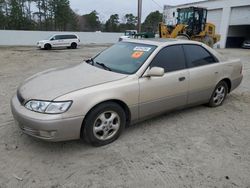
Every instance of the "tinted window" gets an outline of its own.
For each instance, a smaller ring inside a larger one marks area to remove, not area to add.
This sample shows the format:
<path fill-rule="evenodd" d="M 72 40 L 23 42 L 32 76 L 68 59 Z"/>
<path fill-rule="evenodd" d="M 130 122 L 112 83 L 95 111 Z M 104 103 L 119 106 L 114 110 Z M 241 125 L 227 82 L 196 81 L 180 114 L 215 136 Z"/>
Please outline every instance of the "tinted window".
<path fill-rule="evenodd" d="M 68 35 L 61 35 L 60 38 L 63 39 L 68 39 L 69 38 Z"/>
<path fill-rule="evenodd" d="M 77 38 L 76 35 L 70 35 L 70 38 L 75 39 Z"/>
<path fill-rule="evenodd" d="M 70 39 L 78 38 L 74 35 L 56 35 L 55 38 L 55 40 Z"/>
<path fill-rule="evenodd" d="M 183 45 L 185 53 L 187 60 L 188 67 L 195 67 L 209 64 L 213 63 L 218 62 L 214 57 L 214 56 L 210 54 L 207 50 L 200 46 L 196 45 Z"/>
<path fill-rule="evenodd" d="M 61 36 L 59 35 L 57 35 L 53 38 L 56 40 L 60 40 L 61 38 Z"/>
<path fill-rule="evenodd" d="M 69 39 L 70 38 L 69 35 L 61 35 L 61 39 Z"/>
<path fill-rule="evenodd" d="M 163 49 L 156 55 L 151 64 L 150 67 L 160 67 L 164 68 L 165 72 L 169 72 L 178 70 L 185 69 L 186 68 L 185 63 L 185 58 L 182 46 L 178 45 L 173 45 L 175 46 L 170 46 Z"/>
<path fill-rule="evenodd" d="M 63 35 L 63 38 L 66 39 L 73 39 L 78 38 L 74 35 Z"/>

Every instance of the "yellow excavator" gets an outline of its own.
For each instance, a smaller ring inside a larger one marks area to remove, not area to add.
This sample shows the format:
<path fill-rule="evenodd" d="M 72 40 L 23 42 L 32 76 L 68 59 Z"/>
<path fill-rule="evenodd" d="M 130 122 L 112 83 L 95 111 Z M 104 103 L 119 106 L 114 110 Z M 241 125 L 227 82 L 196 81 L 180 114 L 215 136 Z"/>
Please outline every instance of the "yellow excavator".
<path fill-rule="evenodd" d="M 159 23 L 159 34 L 160 38 L 175 38 L 182 39 L 199 41 L 204 43 L 211 47 L 220 40 L 220 35 L 216 34 L 215 33 L 215 25 L 211 23 L 207 23 L 207 9 L 199 7 L 190 7 L 186 8 L 181 8 L 177 9 L 178 14 L 176 26 L 168 26 L 163 23 Z"/>

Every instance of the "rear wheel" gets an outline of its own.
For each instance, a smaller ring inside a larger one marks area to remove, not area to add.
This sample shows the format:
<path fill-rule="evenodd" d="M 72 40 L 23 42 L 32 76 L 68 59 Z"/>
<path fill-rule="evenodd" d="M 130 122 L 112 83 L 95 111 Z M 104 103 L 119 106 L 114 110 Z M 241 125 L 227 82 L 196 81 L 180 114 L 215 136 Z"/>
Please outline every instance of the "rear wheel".
<path fill-rule="evenodd" d="M 190 40 L 190 39 L 187 35 L 183 34 L 179 34 L 176 38 L 177 39 L 186 40 Z"/>
<path fill-rule="evenodd" d="M 214 44 L 213 38 L 209 36 L 205 36 L 202 40 L 202 42 L 212 48 L 213 48 Z"/>
<path fill-rule="evenodd" d="M 103 103 L 93 108 L 89 113 L 85 119 L 83 125 L 82 132 L 82 136 L 85 140 L 91 144 L 96 146 L 100 146 L 108 144 L 112 142 L 118 138 L 125 127 L 126 119 L 125 113 L 121 106 L 115 103 L 111 102 L 106 102 L 108 103 Z"/>
<path fill-rule="evenodd" d="M 52 48 L 50 44 L 45 44 L 44 47 L 46 50 L 51 50 L 51 48 Z"/>
<path fill-rule="evenodd" d="M 208 104 L 208 106 L 212 107 L 216 107 L 222 105 L 228 93 L 228 86 L 226 82 L 222 81 L 218 83 L 212 95 Z"/>
<path fill-rule="evenodd" d="M 76 49 L 77 48 L 77 44 L 76 43 L 72 43 L 71 46 L 72 49 Z"/>

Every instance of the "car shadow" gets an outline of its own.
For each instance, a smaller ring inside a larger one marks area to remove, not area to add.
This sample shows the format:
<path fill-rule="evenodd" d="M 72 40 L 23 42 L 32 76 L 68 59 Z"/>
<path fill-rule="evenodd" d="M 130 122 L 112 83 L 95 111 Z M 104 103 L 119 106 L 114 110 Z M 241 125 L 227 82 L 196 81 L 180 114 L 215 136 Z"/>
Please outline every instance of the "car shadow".
<path fill-rule="evenodd" d="M 105 146 L 97 147 L 91 145 L 87 143 L 83 140 L 82 139 L 78 140 L 67 141 L 59 142 L 48 142 L 31 137 L 27 135 L 23 134 L 22 136 L 26 141 L 24 142 L 30 142 L 29 146 L 35 150 L 38 148 L 47 150 L 51 150 L 61 152 L 66 152 L 64 153 L 70 152 L 72 153 L 82 151 L 92 150 L 96 150 L 96 148 L 100 148 L 103 149 L 111 147 L 114 143 L 117 146 L 119 139 L 116 141 L 110 144 Z M 170 120 L 175 117 L 180 115 L 183 116 L 187 115 L 189 113 L 196 113 L 196 112 L 201 110 L 205 110 L 209 108 L 204 105 L 199 105 L 201 106 L 197 106 L 183 109 L 169 112 L 137 123 L 127 126 L 122 135 L 123 139 L 123 141 L 126 140 L 126 136 L 127 136 L 134 133 L 132 132 L 138 132 L 138 129 L 143 129 L 147 127 L 150 127 L 155 124 L 160 120 L 163 119 L 172 121 Z M 163 125 L 161 126 L 165 126 L 167 125 Z"/>

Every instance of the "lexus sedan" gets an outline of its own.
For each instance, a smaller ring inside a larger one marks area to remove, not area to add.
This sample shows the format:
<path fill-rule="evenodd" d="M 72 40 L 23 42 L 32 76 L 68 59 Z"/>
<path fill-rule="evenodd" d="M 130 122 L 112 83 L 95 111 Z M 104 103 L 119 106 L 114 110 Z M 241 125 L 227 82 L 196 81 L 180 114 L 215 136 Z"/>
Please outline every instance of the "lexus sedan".
<path fill-rule="evenodd" d="M 119 42 L 90 59 L 70 68 L 53 69 L 39 73 L 25 80 L 20 86 L 11 101 L 12 113 L 22 131 L 31 136 L 49 141 L 62 141 L 82 138 L 93 145 L 98 146 L 110 143 L 117 139 L 122 132 L 125 126 L 172 110 L 202 104 L 206 104 L 211 107 L 217 107 L 223 104 L 227 94 L 239 86 L 242 80 L 242 65 L 240 60 L 228 60 L 209 47 L 199 42 L 168 39 L 140 40 L 130 39 L 132 40 Z"/>

